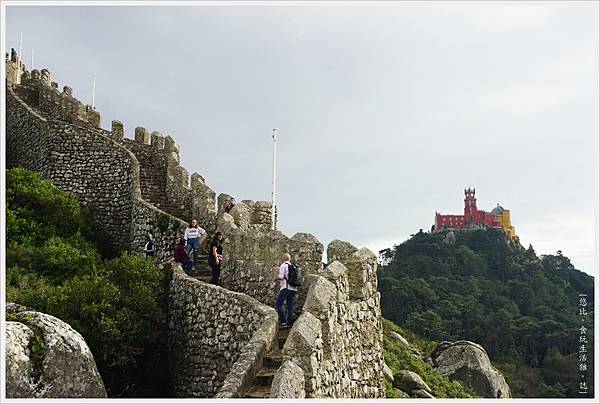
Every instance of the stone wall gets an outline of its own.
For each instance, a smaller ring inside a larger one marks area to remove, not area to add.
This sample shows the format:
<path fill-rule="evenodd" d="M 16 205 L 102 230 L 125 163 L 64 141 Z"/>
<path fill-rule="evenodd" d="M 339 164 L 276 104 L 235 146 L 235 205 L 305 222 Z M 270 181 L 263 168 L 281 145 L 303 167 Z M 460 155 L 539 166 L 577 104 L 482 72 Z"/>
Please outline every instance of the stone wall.
<path fill-rule="evenodd" d="M 160 210 L 144 200 L 139 199 L 135 199 L 132 220 L 132 250 L 142 252 L 147 240 L 148 234 L 152 236 L 156 248 L 155 257 L 157 262 L 165 262 L 173 257 L 175 248 L 183 234 L 187 224 L 179 219 Z"/>
<path fill-rule="evenodd" d="M 27 71 L 23 66 L 21 70 L 20 84 L 16 88 L 19 97 L 31 106 L 43 116 L 50 119 L 63 121 L 85 127 L 96 128 L 100 128 L 100 115 L 92 106 L 84 104 L 72 96 L 73 92 L 72 88 L 68 86 L 64 86 L 62 92 L 58 88 L 58 84 L 52 81 L 50 71 L 47 69 Z M 7 72 L 15 70 L 16 62 L 11 61 L 7 63 Z M 10 80 L 10 76 L 7 76 L 9 83 L 15 84 L 14 80 Z"/>
<path fill-rule="evenodd" d="M 173 386 L 176 397 L 212 397 L 229 398 L 236 397 L 251 383 L 256 372 L 262 365 L 263 355 L 271 349 L 277 330 L 277 316 L 274 310 L 245 295 L 227 290 L 218 286 L 207 284 L 187 276 L 182 271 L 180 265 L 176 265 L 169 293 L 169 329 L 171 373 L 173 378 Z"/>
<path fill-rule="evenodd" d="M 135 155 L 139 163 L 140 169 L 140 188 L 142 198 L 158 208 L 162 208 L 165 202 L 166 164 L 166 159 L 162 149 L 158 148 L 156 143 L 153 145 L 146 143 L 121 137 L 122 144 Z M 114 133 L 119 133 L 115 128 L 116 121 L 113 121 L 112 128 Z M 116 139 L 116 136 L 112 136 Z"/>
<path fill-rule="evenodd" d="M 113 121 L 111 137 L 132 152 L 136 157 L 140 166 L 140 180 L 141 194 L 143 199 L 164 211 L 188 223 L 193 218 L 197 218 L 200 226 L 212 234 L 216 229 L 217 212 L 215 192 L 206 184 L 204 179 L 199 173 L 194 173 L 190 176 L 187 170 L 180 165 L 179 146 L 171 136 L 164 135 L 156 131 L 150 133 L 143 127 L 135 128 L 134 139 L 125 138 L 123 126 L 119 121 Z"/>
<path fill-rule="evenodd" d="M 22 166 L 43 174 L 48 164 L 50 154 L 49 149 L 48 123 L 45 118 L 36 113 L 27 105 L 19 100 L 15 95 L 10 86 L 7 86 L 6 99 L 6 162 L 7 168 L 18 166 Z"/>
<path fill-rule="evenodd" d="M 139 196 L 139 190 L 137 161 L 133 155 L 105 136 L 91 129 L 53 120 L 49 121 L 34 112 L 16 96 L 12 89 L 7 87 L 7 167 L 21 166 L 41 173 L 43 177 L 65 191 L 75 193 L 82 204 L 88 206 L 93 212 L 99 223 L 103 225 L 111 236 L 113 247 L 127 249 L 130 245 L 130 225 L 132 221 L 133 199 Z"/>
<path fill-rule="evenodd" d="M 77 195 L 80 202 L 91 209 L 98 222 L 105 227 L 111 237 L 111 243 L 115 249 L 141 252 L 149 234 L 153 236 L 157 249 L 156 259 L 160 262 L 172 258 L 175 245 L 183 233 L 186 223 L 142 200 L 142 188 L 146 194 L 152 192 L 158 196 L 160 187 L 150 177 L 149 163 L 159 160 L 162 152 L 156 140 L 153 146 L 130 140 L 127 144 L 115 133 L 46 118 L 20 99 L 11 86 L 7 86 L 7 167 L 21 166 L 37 172 L 63 190 Z M 144 176 L 137 158 L 131 150 L 136 151 L 143 158 Z M 129 145 L 131 149 L 121 147 L 124 143 Z M 142 186 L 140 178 L 144 181 Z"/>
<path fill-rule="evenodd" d="M 178 397 L 236 397 L 249 385 L 275 338 L 277 318 L 273 305 L 278 287 L 273 281 L 281 255 L 287 251 L 301 268 L 301 280 L 296 307 L 297 320 L 284 347 L 285 363 L 275 380 L 280 389 L 290 386 L 309 397 L 342 397 L 363 398 L 384 396 L 381 316 L 376 276 L 376 259 L 373 253 L 337 240 L 328 245 L 329 266 L 323 270 L 323 245 L 309 233 L 297 233 L 291 238 L 271 229 L 271 202 L 242 200 L 227 214 L 221 205 L 230 195 L 220 194 L 216 205 L 214 192 L 197 172 L 190 175 L 179 163 L 179 147 L 172 138 L 137 127 L 133 140 L 124 138 L 123 124 L 114 120 L 110 131 L 99 129 L 100 115 L 72 98 L 72 91 L 66 86 L 61 94 L 47 71 L 22 75 L 23 85 L 7 88 L 7 167 L 22 166 L 38 172 L 62 189 L 75 193 L 82 203 L 90 207 L 98 221 L 107 228 L 116 248 L 141 251 L 149 233 L 153 236 L 157 249 L 156 259 L 161 263 L 172 257 L 173 250 L 189 219 L 194 216 L 210 234 L 219 228 L 225 236 L 221 284 L 230 290 L 200 282 L 185 275 L 177 267 L 169 288 L 169 326 L 173 387 Z M 289 378 L 302 373 L 303 384 Z M 276 390 L 274 397 L 282 397 L 288 393 Z"/>
<path fill-rule="evenodd" d="M 233 216 L 223 212 L 219 218 L 218 227 L 225 235 L 225 239 L 223 249 L 224 261 L 221 274 L 221 282 L 223 286 L 235 291 L 247 294 L 264 304 L 273 306 L 279 287 L 273 280 L 277 273 L 279 260 L 283 253 L 288 252 L 301 269 L 301 287 L 297 296 L 296 313 L 300 313 L 307 291 L 307 275 L 320 273 L 322 269 L 323 246 L 313 235 L 306 233 L 298 233 L 290 238 L 278 231 L 270 231 L 266 232 L 256 229 L 243 230 L 237 225 Z M 238 207 L 239 203 L 232 212 Z"/>
<path fill-rule="evenodd" d="M 385 397 L 385 389 L 383 383 L 383 339 L 379 301 L 379 294 L 376 289 L 376 256 L 368 249 L 355 250 L 336 240 L 328 248 L 328 255 L 335 256 L 343 262 L 335 261 L 327 266 L 320 276 L 315 276 L 307 296 L 302 315 L 297 319 L 283 348 L 283 355 L 286 362 L 291 361 L 302 369 L 305 381 L 306 397 L 369 398 Z"/>

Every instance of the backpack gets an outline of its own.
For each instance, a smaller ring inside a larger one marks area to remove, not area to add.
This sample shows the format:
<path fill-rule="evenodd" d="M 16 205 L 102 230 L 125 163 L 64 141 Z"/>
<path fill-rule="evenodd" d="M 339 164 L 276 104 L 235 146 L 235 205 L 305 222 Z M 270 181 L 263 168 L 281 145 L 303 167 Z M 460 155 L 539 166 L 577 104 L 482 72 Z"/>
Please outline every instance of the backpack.
<path fill-rule="evenodd" d="M 299 277 L 300 268 L 295 264 L 294 263 L 290 263 L 289 265 L 288 263 L 288 276 L 289 277 L 285 278 L 288 284 L 293 287 L 297 287 L 300 286 Z"/>

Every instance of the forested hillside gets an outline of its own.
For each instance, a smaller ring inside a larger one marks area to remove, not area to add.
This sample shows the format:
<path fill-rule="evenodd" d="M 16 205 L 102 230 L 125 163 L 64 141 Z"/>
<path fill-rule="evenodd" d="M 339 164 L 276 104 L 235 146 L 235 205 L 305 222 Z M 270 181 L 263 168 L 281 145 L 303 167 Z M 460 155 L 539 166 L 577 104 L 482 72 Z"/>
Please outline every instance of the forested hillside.
<path fill-rule="evenodd" d="M 517 241 L 509 241 L 501 230 L 455 231 L 455 240 L 446 237 L 447 232 L 429 234 L 420 232 L 402 244 L 380 252 L 384 263 L 379 273 L 379 283 L 383 316 L 424 337 L 437 341 L 466 339 L 479 343 L 485 348 L 491 359 L 504 374 L 515 397 L 586 397 L 579 393 L 580 381 L 587 381 L 589 396 L 593 396 L 593 312 L 594 286 L 592 277 L 574 268 L 569 259 L 559 251 L 554 255 L 537 256 L 532 246 L 525 248 Z M 580 330 L 582 325 L 588 329 L 585 361 L 586 371 L 581 366 L 580 348 Z M 586 315 L 580 313 L 580 294 L 587 295 Z"/>

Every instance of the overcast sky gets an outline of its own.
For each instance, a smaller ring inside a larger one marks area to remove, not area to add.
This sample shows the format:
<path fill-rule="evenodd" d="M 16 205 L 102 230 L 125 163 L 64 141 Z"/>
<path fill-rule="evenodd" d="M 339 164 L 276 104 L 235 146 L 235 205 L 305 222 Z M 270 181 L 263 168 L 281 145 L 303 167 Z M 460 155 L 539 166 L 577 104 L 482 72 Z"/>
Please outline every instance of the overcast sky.
<path fill-rule="evenodd" d="M 102 114 L 102 127 L 109 128 L 112 119 L 122 120 L 129 138 L 137 125 L 172 135 L 180 145 L 182 164 L 191 172 L 200 172 L 217 193 L 226 192 L 240 199 L 270 200 L 272 147 L 271 128 L 278 127 L 278 205 L 280 229 L 290 236 L 299 231 L 314 233 L 326 246 L 335 237 L 377 250 L 400 243 L 420 228 L 429 230 L 436 212 L 462 214 L 465 187 L 476 187 L 479 207 L 489 211 L 498 203 L 511 211 L 513 224 L 525 247 L 531 242 L 539 255 L 562 250 L 579 269 L 593 274 L 595 154 L 598 134 L 598 3 L 437 2 L 330 5 L 82 7 L 48 6 L 7 6 L 5 46 L 19 48 L 19 34 L 23 32 L 23 59 L 29 67 L 34 49 L 34 68 L 48 67 L 59 86 L 72 85 L 76 97 L 90 104 L 93 75 L 97 77 L 96 107 Z"/>

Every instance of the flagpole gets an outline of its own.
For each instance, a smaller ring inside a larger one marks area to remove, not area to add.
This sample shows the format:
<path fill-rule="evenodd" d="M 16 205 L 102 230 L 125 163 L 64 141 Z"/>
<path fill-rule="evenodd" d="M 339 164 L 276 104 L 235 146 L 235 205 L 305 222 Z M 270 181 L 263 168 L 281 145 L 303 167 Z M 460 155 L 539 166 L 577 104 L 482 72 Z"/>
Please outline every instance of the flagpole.
<path fill-rule="evenodd" d="M 93 82 L 92 100 L 92 108 L 96 109 L 95 108 L 95 94 L 96 82 L 96 78 L 94 75 Z"/>
<path fill-rule="evenodd" d="M 20 42 L 18 58 L 17 78 L 16 79 L 17 84 L 20 84 L 21 82 L 21 66 L 22 52 L 23 36 L 23 32 L 21 32 L 20 35 Z"/>
<path fill-rule="evenodd" d="M 272 132 L 273 144 L 273 155 L 272 178 L 272 210 L 271 214 L 272 226 L 272 230 L 276 229 L 275 219 L 276 199 L 276 152 L 277 132 L 277 128 L 273 128 Z"/>
<path fill-rule="evenodd" d="M 31 63 L 30 70 L 33 70 L 34 62 L 34 49 L 32 49 L 31 54 Z"/>

